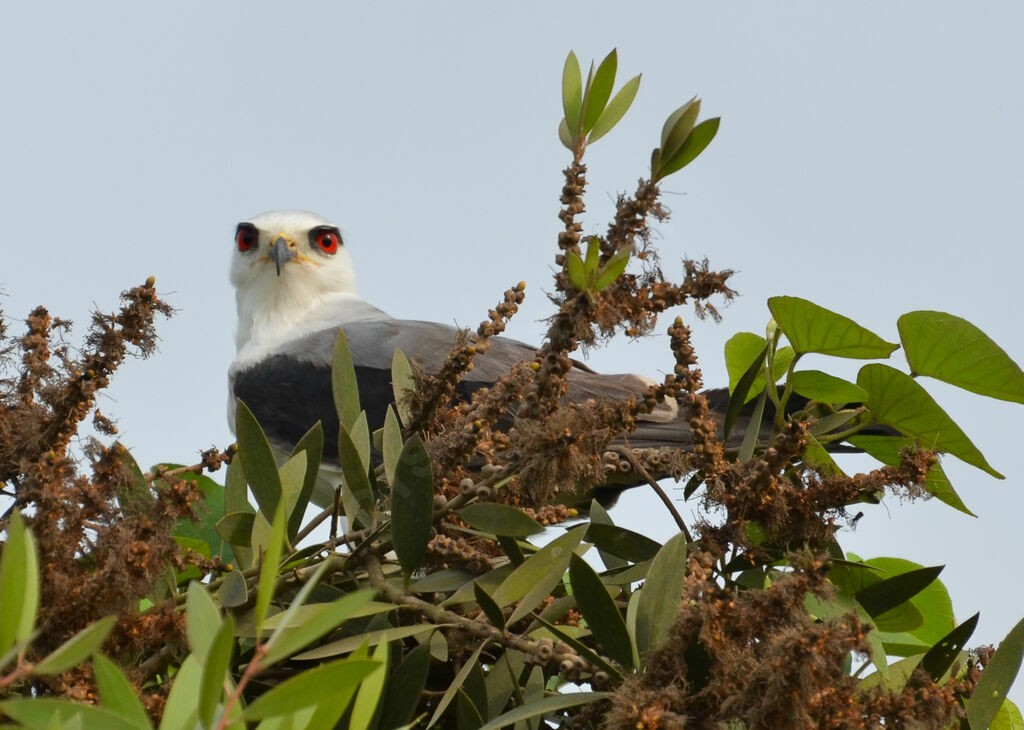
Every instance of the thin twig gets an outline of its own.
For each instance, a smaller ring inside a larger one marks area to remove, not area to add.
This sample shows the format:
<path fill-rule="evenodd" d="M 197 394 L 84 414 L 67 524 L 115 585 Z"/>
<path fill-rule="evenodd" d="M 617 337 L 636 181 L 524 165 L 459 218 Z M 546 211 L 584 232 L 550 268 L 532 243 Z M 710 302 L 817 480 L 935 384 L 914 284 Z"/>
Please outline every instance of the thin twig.
<path fill-rule="evenodd" d="M 630 449 L 620 446 L 616 446 L 612 448 L 625 457 L 640 476 L 650 485 L 669 511 L 688 543 L 694 541 L 693 540 L 683 519 L 666 493 L 647 471 L 635 456 Z"/>

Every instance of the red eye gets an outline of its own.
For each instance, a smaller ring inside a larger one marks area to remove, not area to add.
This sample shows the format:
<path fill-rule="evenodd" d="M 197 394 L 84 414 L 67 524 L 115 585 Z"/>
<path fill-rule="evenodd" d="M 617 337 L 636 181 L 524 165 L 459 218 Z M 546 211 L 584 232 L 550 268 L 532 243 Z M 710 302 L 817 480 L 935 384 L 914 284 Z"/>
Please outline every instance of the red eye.
<path fill-rule="evenodd" d="M 244 252 L 248 251 L 257 245 L 257 235 L 255 229 L 247 226 L 239 226 L 236 233 L 236 244 L 239 251 Z"/>
<path fill-rule="evenodd" d="M 328 254 L 335 254 L 339 245 L 339 236 L 335 231 L 325 230 L 317 233 L 315 239 L 316 243 L 322 251 Z"/>

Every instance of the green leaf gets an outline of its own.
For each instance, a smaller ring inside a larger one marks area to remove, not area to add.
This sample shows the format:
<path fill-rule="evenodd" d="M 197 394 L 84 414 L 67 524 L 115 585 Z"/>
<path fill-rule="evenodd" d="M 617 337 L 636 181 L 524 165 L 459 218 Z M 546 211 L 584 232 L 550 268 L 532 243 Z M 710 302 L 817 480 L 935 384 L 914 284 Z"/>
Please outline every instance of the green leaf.
<path fill-rule="evenodd" d="M 306 432 L 291 452 L 291 459 L 301 452 L 305 452 L 305 472 L 301 488 L 298 493 L 288 521 L 287 532 L 289 540 L 293 540 L 301 528 L 304 516 L 316 483 L 322 458 L 324 438 L 322 426 L 319 421 Z"/>
<path fill-rule="evenodd" d="M 869 364 L 860 369 L 856 383 L 869 394 L 866 404 L 877 421 L 890 425 L 908 436 L 917 438 L 923 448 L 950 453 L 967 463 L 977 467 L 1002 480 L 1002 475 L 989 465 L 985 458 L 958 426 L 922 387 L 911 377 L 889 366 L 882 364 Z"/>
<path fill-rule="evenodd" d="M 552 592 L 561 580 L 569 565 L 570 556 L 582 540 L 584 533 L 583 526 L 576 526 L 549 543 L 535 553 L 513 571 L 492 594 L 494 601 L 502 608 L 520 600 L 520 603 L 507 621 L 511 624 L 525 616 Z"/>
<path fill-rule="evenodd" d="M 854 594 L 855 598 L 870 616 L 877 617 L 907 601 L 931 584 L 942 571 L 944 566 L 935 566 L 908 571 L 865 587 Z"/>
<path fill-rule="evenodd" d="M 632 669 L 634 652 L 631 639 L 622 615 L 601 579 L 585 560 L 573 553 L 570 557 L 569 574 L 573 591 L 577 604 L 594 636 L 604 648 L 606 654 L 627 669 Z"/>
<path fill-rule="evenodd" d="M 575 140 L 570 131 L 566 120 L 563 118 L 560 122 L 558 128 L 558 134 L 560 142 L 571 151 L 575 152 Z"/>
<path fill-rule="evenodd" d="M 588 139 L 588 144 L 592 144 L 605 135 L 621 120 L 632 104 L 639 88 L 641 76 L 637 75 L 626 82 L 607 105 L 590 132 Z"/>
<path fill-rule="evenodd" d="M 283 544 L 285 535 L 286 513 L 283 501 L 278 507 L 274 517 L 267 546 L 265 551 L 261 558 L 256 600 L 253 612 L 253 620 L 258 634 L 260 631 L 272 598 L 283 550 Z"/>
<path fill-rule="evenodd" d="M 584 539 L 592 543 L 603 551 L 632 562 L 641 562 L 652 559 L 663 546 L 645 535 L 611 524 L 603 524 L 592 521 L 587 529 Z"/>
<path fill-rule="evenodd" d="M 566 271 L 573 286 L 579 291 L 583 292 L 588 290 L 588 283 L 583 260 L 576 251 L 569 251 L 566 260 Z"/>
<path fill-rule="evenodd" d="M 989 726 L 989 730 L 1024 730 L 1024 719 L 1020 711 L 1014 703 L 1007 699 L 1001 704 L 999 709 Z"/>
<path fill-rule="evenodd" d="M 371 631 L 346 637 L 323 645 L 294 656 L 295 660 L 304 661 L 322 659 L 328 657 L 351 653 L 363 645 L 375 646 L 379 643 L 397 641 L 422 634 L 431 633 L 440 628 L 449 626 L 449 624 L 417 624 L 414 625 Z"/>
<path fill-rule="evenodd" d="M 625 246 L 611 256 L 604 266 L 597 275 L 594 281 L 593 287 L 594 291 L 601 291 L 618 279 L 625 270 L 629 261 L 631 250 L 631 246 Z"/>
<path fill-rule="evenodd" d="M 393 484 L 395 471 L 402 448 L 404 444 L 398 418 L 393 408 L 389 405 L 387 409 L 383 428 L 382 443 L 382 455 L 386 478 L 389 485 Z"/>
<path fill-rule="evenodd" d="M 32 533 L 26 528 L 24 520 L 19 510 L 15 509 L 11 514 L 8 526 L 8 536 L 0 557 L 0 645 L 0 654 L 6 653 L 15 643 L 27 644 L 33 632 L 39 603 L 39 572 L 37 551 Z"/>
<path fill-rule="evenodd" d="M 344 481 L 342 493 L 346 515 L 354 528 L 360 523 L 363 527 L 369 527 L 370 523 L 364 523 L 365 518 L 371 520 L 374 509 L 374 498 L 368 474 L 368 465 L 363 462 L 355 443 L 347 428 L 342 424 L 339 429 L 339 457 L 344 477 Z M 364 512 L 366 517 L 359 518 Z"/>
<path fill-rule="evenodd" d="M 151 728 L 152 726 L 148 716 L 133 687 L 115 663 L 98 652 L 93 654 L 92 660 L 94 673 L 102 705 L 105 709 L 115 713 L 138 728 Z"/>
<path fill-rule="evenodd" d="M 470 672 L 477 664 L 482 649 L 488 644 L 486 640 L 480 644 L 469 658 L 463 665 L 447 689 L 438 702 L 435 711 L 427 725 L 428 728 L 433 726 L 441 717 L 448 706 L 455 697 L 459 689 L 465 681 Z"/>
<path fill-rule="evenodd" d="M 210 643 L 203 667 L 198 698 L 198 716 L 205 728 L 213 725 L 214 716 L 224 690 L 225 680 L 230 663 L 232 651 L 234 647 L 234 621 L 229 614 L 222 622 Z"/>
<path fill-rule="evenodd" d="M 505 622 L 504 615 L 500 607 L 495 603 L 493 599 L 479 583 L 473 582 L 474 595 L 478 604 L 491 624 L 500 629 L 505 628 Z"/>
<path fill-rule="evenodd" d="M 245 579 L 241 573 L 236 571 L 232 571 L 225 576 L 222 584 L 217 593 L 218 598 L 222 606 L 226 608 L 234 608 L 245 604 L 248 598 L 248 588 Z"/>
<path fill-rule="evenodd" d="M 117 620 L 115 616 L 106 616 L 94 622 L 77 633 L 35 665 L 35 672 L 39 674 L 58 674 L 79 665 L 102 645 L 112 630 Z"/>
<path fill-rule="evenodd" d="M 387 684 L 386 693 L 378 726 L 383 729 L 398 727 L 407 723 L 412 719 L 426 683 L 430 665 L 429 645 L 421 644 L 408 653 L 402 662 L 391 675 Z"/>
<path fill-rule="evenodd" d="M 29 699 L 7 700 L 0 702 L 0 712 L 29 728 L 72 728 L 74 722 L 80 723 L 79 727 L 92 729 L 99 728 L 106 730 L 138 730 L 139 726 L 108 709 L 74 702 L 43 697 L 34 697 Z"/>
<path fill-rule="evenodd" d="M 581 692 L 577 693 L 557 694 L 519 706 L 501 715 L 482 726 L 479 730 L 499 730 L 518 722 L 546 715 L 561 710 L 604 700 L 611 697 L 611 693 L 599 692 Z"/>
<path fill-rule="evenodd" d="M 975 615 L 955 628 L 927 651 L 922 660 L 920 665 L 937 684 L 959 655 L 972 635 L 978 623 L 980 612 Z"/>
<path fill-rule="evenodd" d="M 251 546 L 251 535 L 255 518 L 255 514 L 251 512 L 234 512 L 225 515 L 216 524 L 216 530 L 222 539 L 232 545 L 247 547 Z"/>
<path fill-rule="evenodd" d="M 482 531 L 494 534 L 515 537 L 525 537 L 542 532 L 545 528 L 534 519 L 526 514 L 522 510 L 503 504 L 478 502 L 469 505 L 457 512 L 460 518 L 472 526 Z"/>
<path fill-rule="evenodd" d="M 163 715 L 160 726 L 160 730 L 194 730 L 197 723 L 197 711 L 196 700 L 198 696 L 202 672 L 201 666 L 195 655 L 188 655 L 176 674 L 167 698 Z"/>
<path fill-rule="evenodd" d="M 730 398 L 723 426 L 723 440 L 727 442 L 746 402 L 763 391 L 764 387 L 765 360 L 769 350 L 769 345 L 764 339 L 750 333 L 739 333 L 727 342 L 725 348 L 726 361 L 730 376 Z M 758 343 L 758 348 L 751 353 L 751 347 Z"/>
<path fill-rule="evenodd" d="M 353 707 L 349 724 L 349 728 L 369 728 L 378 704 L 383 693 L 384 685 L 387 674 L 389 645 L 383 641 L 374 650 L 371 659 L 379 663 L 378 667 L 365 677 L 359 687 Z"/>
<path fill-rule="evenodd" d="M 127 484 L 119 484 L 117 499 L 119 504 L 123 510 L 134 504 L 148 507 L 154 503 L 154 495 L 143 474 L 142 470 L 130 452 L 119 440 L 112 445 L 110 452 L 121 465 L 131 478 Z"/>
<path fill-rule="evenodd" d="M 720 124 L 720 118 L 712 118 L 698 124 L 687 137 L 674 156 L 666 161 L 663 155 L 661 168 L 655 178 L 660 180 L 680 170 L 691 162 L 709 145 L 716 135 Z"/>
<path fill-rule="evenodd" d="M 844 316 L 797 297 L 779 296 L 768 299 L 768 306 L 777 324 L 783 331 L 798 355 L 813 352 L 840 357 L 859 359 L 876 359 L 887 358 L 899 345 L 888 342 Z"/>
<path fill-rule="evenodd" d="M 591 526 L 596 524 L 605 525 L 614 525 L 613 520 L 603 506 L 595 499 L 591 501 L 590 510 Z M 605 566 L 609 569 L 617 569 L 626 567 L 629 562 L 609 552 L 606 552 L 598 546 L 598 552 Z"/>
<path fill-rule="evenodd" d="M 756 401 L 737 455 L 738 460 L 742 463 L 749 462 L 759 442 L 764 414 L 765 404 L 767 400 L 767 391 L 762 391 Z"/>
<path fill-rule="evenodd" d="M 860 403 L 866 400 L 867 394 L 862 388 L 845 380 L 817 370 L 795 371 L 788 382 L 796 392 L 812 400 L 824 403 L 837 404 Z"/>
<path fill-rule="evenodd" d="M 562 83 L 562 99 L 564 119 L 567 123 L 567 131 L 578 131 L 579 127 L 582 105 L 582 78 L 578 59 L 571 50 L 567 57 L 563 68 Z M 563 139 L 563 143 L 571 150 L 575 149 L 574 144 Z"/>
<path fill-rule="evenodd" d="M 678 534 L 664 544 L 652 562 L 638 600 L 635 639 L 640 656 L 644 658 L 663 643 L 677 615 L 683 591 L 686 568 L 687 545 L 684 535 Z"/>
<path fill-rule="evenodd" d="M 614 48 L 605 58 L 598 67 L 588 88 L 585 99 L 585 115 L 582 130 L 583 136 L 590 132 L 604 111 L 610 97 L 614 84 L 617 67 L 617 52 Z"/>
<path fill-rule="evenodd" d="M 238 457 L 247 480 L 260 510 L 267 516 L 275 514 L 282 491 L 278 469 L 269 442 L 251 411 L 240 399 L 236 399 L 236 430 L 239 446 Z"/>
<path fill-rule="evenodd" d="M 393 356 L 391 368 L 393 395 L 398 416 L 403 423 L 408 424 L 411 420 L 411 414 L 408 403 L 409 395 L 415 393 L 416 387 L 411 366 L 407 357 L 400 349 L 396 349 Z"/>
<path fill-rule="evenodd" d="M 311 616 L 307 615 L 302 622 L 289 629 L 288 624 L 278 624 L 274 632 L 282 631 L 274 640 L 268 641 L 269 647 L 262 665 L 268 667 L 288 657 L 322 637 L 342 624 L 354 613 L 372 599 L 374 591 L 360 590 L 346 595 L 328 604 L 317 604 L 311 608 L 320 608 L 318 612 Z"/>
<path fill-rule="evenodd" d="M 198 581 L 191 581 L 187 589 L 186 602 L 186 637 L 190 649 L 200 662 L 205 663 L 209 647 L 221 625 L 222 621 L 219 609 L 208 593 L 205 587 Z"/>
<path fill-rule="evenodd" d="M 418 435 L 413 435 L 406 442 L 399 457 L 392 489 L 392 533 L 395 552 L 404 571 L 408 574 L 418 568 L 425 554 L 432 530 L 434 491 L 431 461 L 423 443 Z"/>
<path fill-rule="evenodd" d="M 972 728 L 988 728 L 1006 698 L 1007 693 L 1018 673 L 1024 653 L 1024 620 L 1020 620 L 1011 630 L 1001 643 L 982 674 L 967 706 L 967 716 Z"/>
<path fill-rule="evenodd" d="M 701 101 L 695 96 L 671 114 L 663 126 L 661 138 L 661 154 L 663 159 L 670 160 L 679 150 L 681 146 L 693 130 L 700 110 Z"/>
<path fill-rule="evenodd" d="M 358 387 L 353 360 L 346 336 L 342 328 L 338 328 L 338 332 L 334 346 L 332 366 L 332 391 L 336 410 L 341 424 L 347 428 L 351 429 L 361 411 Z"/>
<path fill-rule="evenodd" d="M 359 683 L 379 666 L 379 662 L 363 659 L 340 659 L 297 674 L 279 684 L 262 695 L 244 711 L 243 718 L 248 721 L 281 715 L 324 702 L 337 703 L 338 696 L 354 692 Z"/>
<path fill-rule="evenodd" d="M 1024 372 L 1010 356 L 983 332 L 968 321 L 947 313 L 932 311 L 916 311 L 905 314 L 898 319 L 898 327 L 907 360 L 914 374 L 930 376 L 975 393 L 1011 402 L 1024 403 Z"/>

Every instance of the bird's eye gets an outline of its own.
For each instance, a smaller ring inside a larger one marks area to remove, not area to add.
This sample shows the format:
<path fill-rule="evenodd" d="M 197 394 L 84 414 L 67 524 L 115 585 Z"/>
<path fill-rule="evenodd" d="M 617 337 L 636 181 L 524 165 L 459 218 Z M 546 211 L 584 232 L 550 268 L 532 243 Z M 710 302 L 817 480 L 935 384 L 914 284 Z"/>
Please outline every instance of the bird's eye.
<path fill-rule="evenodd" d="M 315 233 L 314 239 L 316 244 L 324 253 L 331 254 L 335 254 L 338 248 L 340 240 L 339 234 L 333 230 L 322 230 Z"/>
<path fill-rule="evenodd" d="M 237 230 L 236 235 L 236 244 L 239 251 L 244 252 L 248 251 L 257 245 L 257 235 L 256 230 L 252 227 L 244 225 L 240 225 Z"/>

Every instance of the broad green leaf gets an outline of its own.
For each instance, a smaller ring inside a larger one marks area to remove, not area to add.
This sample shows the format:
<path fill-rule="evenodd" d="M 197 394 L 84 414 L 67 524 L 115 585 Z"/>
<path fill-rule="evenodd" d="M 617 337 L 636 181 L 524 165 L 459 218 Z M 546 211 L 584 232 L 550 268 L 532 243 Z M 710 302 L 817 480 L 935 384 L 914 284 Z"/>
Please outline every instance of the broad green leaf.
<path fill-rule="evenodd" d="M 893 633 L 910 632 L 921 627 L 924 622 L 924 618 L 920 610 L 910 601 L 905 601 L 895 607 L 874 617 L 874 625 L 882 633 Z"/>
<path fill-rule="evenodd" d="M 1024 403 L 1024 371 L 1007 353 L 978 328 L 966 320 L 947 313 L 932 311 L 916 311 L 902 315 L 898 321 L 898 327 L 908 363 L 913 374 L 930 376 L 975 393 L 1003 400 Z"/>
<path fill-rule="evenodd" d="M 629 261 L 631 250 L 631 246 L 625 246 L 617 251 L 607 262 L 597 275 L 594 281 L 593 288 L 596 291 L 601 291 L 618 279 L 625 270 Z"/>
<path fill-rule="evenodd" d="M 517 722 L 539 717 L 561 710 L 608 699 L 612 694 L 603 692 L 581 692 L 577 693 L 556 694 L 519 706 L 493 719 L 481 727 L 480 730 L 499 730 L 507 727 Z"/>
<path fill-rule="evenodd" d="M 208 593 L 205 587 L 198 581 L 191 581 L 188 587 L 186 598 L 186 636 L 189 647 L 199 661 L 205 663 L 208 649 L 222 623 L 220 611 Z"/>
<path fill-rule="evenodd" d="M 597 236 L 593 236 L 588 239 L 587 246 L 586 256 L 584 260 L 584 267 L 585 273 L 589 276 L 597 272 L 597 269 L 600 262 L 600 241 Z"/>
<path fill-rule="evenodd" d="M 558 128 L 558 133 L 559 139 L 563 145 L 571 151 L 575 152 L 575 139 L 570 131 L 567 123 L 564 118 L 560 122 Z"/>
<path fill-rule="evenodd" d="M 896 694 L 900 693 L 906 685 L 921 662 L 921 655 L 914 655 L 893 663 L 888 666 L 886 673 L 876 672 L 866 677 L 858 683 L 858 691 L 865 692 L 877 688 Z"/>
<path fill-rule="evenodd" d="M 428 728 L 434 726 L 441 717 L 448 706 L 455 697 L 459 689 L 464 683 L 472 668 L 476 666 L 482 649 L 487 645 L 487 641 L 483 641 L 477 647 L 460 669 L 438 702 L 435 711 L 427 725 Z"/>
<path fill-rule="evenodd" d="M 522 510 L 504 504 L 485 502 L 478 502 L 469 505 L 457 512 L 460 518 L 479 530 L 497 535 L 502 535 L 514 537 L 524 537 L 542 532 L 545 528 L 533 518 L 525 514 Z"/>
<path fill-rule="evenodd" d="M 240 461 L 247 481 L 261 511 L 268 517 L 275 514 L 282 491 L 278 469 L 269 443 L 251 411 L 240 399 L 236 399 L 236 432 L 238 437 L 239 449 L 237 456 Z"/>
<path fill-rule="evenodd" d="M 1024 730 L 1024 719 L 1020 711 L 1014 703 L 1007 699 L 1001 704 L 999 709 L 989 726 L 989 730 Z"/>
<path fill-rule="evenodd" d="M 232 545 L 247 547 L 251 546 L 251 536 L 255 519 L 255 513 L 248 512 L 236 512 L 225 514 L 216 524 L 217 531 L 222 539 Z"/>
<path fill-rule="evenodd" d="M 389 678 L 379 724 L 382 729 L 398 727 L 407 723 L 412 719 L 426 683 L 430 665 L 429 645 L 421 644 L 408 653 Z"/>
<path fill-rule="evenodd" d="M 349 727 L 354 728 L 370 727 L 375 711 L 383 693 L 384 685 L 387 676 L 389 647 L 387 643 L 381 642 L 376 648 L 370 658 L 379 663 L 378 667 L 365 677 L 359 687 L 353 707 Z"/>
<path fill-rule="evenodd" d="M 803 299 L 789 296 L 779 296 L 768 299 L 768 306 L 777 324 L 783 331 L 798 355 L 813 352 L 840 357 L 859 359 L 886 359 L 899 345 L 888 342 L 846 317 Z"/>
<path fill-rule="evenodd" d="M 619 122 L 631 106 L 639 87 L 641 76 L 639 75 L 627 80 L 607 105 L 604 111 L 594 125 L 588 137 L 588 144 L 592 144 L 605 135 Z"/>
<path fill-rule="evenodd" d="M 39 572 L 37 551 L 32 533 L 27 529 L 20 511 L 14 509 L 9 520 L 7 540 L 0 555 L 0 639 L 0 654 L 6 653 L 15 643 L 26 644 L 30 639 L 34 628 L 39 602 Z"/>
<path fill-rule="evenodd" d="M 617 67 L 617 52 L 614 48 L 605 58 L 597 68 L 586 94 L 585 109 L 585 114 L 582 131 L 583 135 L 589 134 L 608 104 L 614 84 Z"/>
<path fill-rule="evenodd" d="M 201 665 L 194 654 L 185 658 L 176 674 L 167 698 L 159 730 L 194 730 L 197 723 L 197 707 L 196 698 L 198 697 L 202 672 Z"/>
<path fill-rule="evenodd" d="M 522 652 L 506 650 L 495 663 L 485 680 L 485 684 L 488 701 L 487 716 L 494 717 L 501 713 L 514 693 L 519 690 L 520 684 L 519 678 L 525 665 L 525 656 Z"/>
<path fill-rule="evenodd" d="M 566 257 L 566 271 L 573 286 L 579 291 L 583 292 L 588 290 L 588 283 L 583 260 L 577 251 L 569 251 Z"/>
<path fill-rule="evenodd" d="M 93 652 L 97 651 L 112 631 L 117 620 L 116 616 L 106 616 L 94 622 L 77 633 L 35 665 L 35 672 L 39 674 L 58 674 L 79 665 L 87 659 Z"/>
<path fill-rule="evenodd" d="M 389 405 L 387 409 L 383 428 L 382 443 L 382 455 L 386 478 L 389 485 L 393 484 L 395 471 L 400 453 L 403 446 L 403 441 L 398 418 L 393 408 Z"/>
<path fill-rule="evenodd" d="M 264 666 L 270 666 L 302 649 L 328 633 L 340 625 L 372 599 L 374 593 L 369 590 L 360 590 L 346 595 L 328 604 L 315 604 L 320 610 L 311 617 L 307 616 L 301 623 L 297 623 L 293 629 L 285 631 L 272 641 L 264 659 Z"/>
<path fill-rule="evenodd" d="M 804 451 L 801 458 L 804 462 L 810 466 L 820 474 L 828 476 L 839 476 L 843 473 L 824 446 L 816 439 L 812 428 L 811 432 L 807 434 Z"/>
<path fill-rule="evenodd" d="M 354 692 L 359 683 L 379 666 L 378 662 L 364 659 L 340 659 L 290 677 L 262 695 L 246 708 L 243 714 L 245 720 L 256 720 L 292 712 L 322 702 L 338 702 L 338 696 L 348 692 Z"/>
<path fill-rule="evenodd" d="M 665 543 L 653 560 L 638 600 L 635 639 L 639 655 L 645 657 L 662 644 L 667 636 L 678 612 L 685 580 L 687 547 L 684 535 L 678 534 Z"/>
<path fill-rule="evenodd" d="M 663 159 L 670 160 L 679 150 L 681 146 L 694 129 L 701 105 L 700 99 L 695 96 L 671 114 L 663 126 L 661 141 L 661 154 Z"/>
<path fill-rule="evenodd" d="M 217 595 L 221 605 L 226 608 L 234 608 L 245 604 L 248 598 L 248 588 L 245 579 L 241 573 L 237 571 L 233 571 L 224 576 L 223 584 L 218 588 Z"/>
<path fill-rule="evenodd" d="M 594 544 L 603 551 L 632 562 L 637 563 L 652 559 L 662 546 L 657 542 L 642 534 L 611 524 L 603 524 L 592 521 L 587 529 L 584 539 Z"/>
<path fill-rule="evenodd" d="M 151 728 L 152 726 L 148 716 L 133 687 L 115 663 L 100 653 L 94 653 L 92 659 L 94 674 L 103 708 L 117 714 L 138 728 Z"/>
<path fill-rule="evenodd" d="M 697 125 L 687 137 L 673 157 L 669 158 L 663 156 L 661 168 L 655 178 L 660 180 L 680 170 L 691 162 L 707 147 L 717 134 L 721 118 L 713 118 L 704 121 Z"/>
<path fill-rule="evenodd" d="M 854 594 L 855 598 L 870 616 L 877 617 L 907 601 L 923 590 L 937 578 L 944 566 L 934 566 L 908 571 L 867 586 Z"/>
<path fill-rule="evenodd" d="M 866 625 L 872 625 L 872 619 L 864 609 L 851 595 L 839 593 L 826 600 L 809 593 L 805 595 L 804 604 L 806 609 L 812 616 L 823 620 L 841 618 L 850 613 L 855 613 L 861 622 Z M 881 632 L 872 626 L 865 638 L 868 645 L 871 661 L 877 669 L 881 679 L 889 678 L 888 659 L 883 645 Z"/>
<path fill-rule="evenodd" d="M 351 429 L 361 410 L 358 387 L 353 360 L 346 336 L 342 328 L 338 328 L 338 332 L 334 347 L 332 366 L 332 391 L 336 410 L 341 424 L 347 428 Z"/>
<path fill-rule="evenodd" d="M 85 704 L 44 697 L 35 697 L 23 699 L 11 699 L 0 702 L 0 712 L 28 728 L 73 728 L 75 722 L 80 723 L 79 727 L 90 729 L 117 730 L 138 730 L 139 726 L 108 709 Z"/>
<path fill-rule="evenodd" d="M 303 487 L 307 469 L 307 455 L 305 450 L 299 450 L 284 463 L 279 469 L 279 474 L 282 486 L 282 496 L 286 511 L 290 518 L 296 510 L 298 500 Z"/>
<path fill-rule="evenodd" d="M 975 615 L 955 628 L 928 650 L 921 662 L 921 666 L 931 677 L 935 682 L 939 682 L 964 648 L 976 628 L 980 616 L 977 612 Z"/>
<path fill-rule="evenodd" d="M 283 550 L 283 544 L 285 536 L 286 514 L 285 506 L 282 500 L 277 508 L 271 528 L 270 534 L 266 549 L 261 558 L 256 600 L 253 615 L 253 619 L 257 632 L 260 631 L 272 598 Z"/>
<path fill-rule="evenodd" d="M 174 481 L 181 480 L 192 483 L 201 495 L 202 502 L 197 521 L 186 518 L 179 519 L 174 526 L 173 534 L 176 539 L 183 537 L 204 542 L 208 547 L 210 556 L 216 556 L 230 561 L 234 550 L 227 545 L 216 530 L 215 523 L 225 512 L 225 487 L 203 474 L 192 471 L 187 471 L 171 479 L 159 478 L 154 480 L 154 487 L 170 486 Z M 163 464 L 150 470 L 155 473 L 162 465 L 166 470 L 183 466 L 178 464 Z"/>
<path fill-rule="evenodd" d="M 795 371 L 788 382 L 796 392 L 812 400 L 824 403 L 845 405 L 851 403 L 860 403 L 866 400 L 867 394 L 862 388 L 845 380 L 817 370 Z"/>
<path fill-rule="evenodd" d="M 404 571 L 408 574 L 418 568 L 425 554 L 432 530 L 434 490 L 432 468 L 429 456 L 420 437 L 414 434 L 406 442 L 399 457 L 392 489 L 392 533 L 395 552 Z"/>
<path fill-rule="evenodd" d="M 289 540 L 293 540 L 301 528 L 304 515 L 317 480 L 320 465 L 322 458 L 324 438 L 322 426 L 318 421 L 314 426 L 307 431 L 293 449 L 291 455 L 292 459 L 300 452 L 305 452 L 306 459 L 305 463 L 306 467 L 302 485 L 299 491 L 288 521 L 287 532 Z"/>
<path fill-rule="evenodd" d="M 112 445 L 110 452 L 126 471 L 130 478 L 127 484 L 119 484 L 117 500 L 123 511 L 131 504 L 139 504 L 145 506 L 152 505 L 155 500 L 149 484 L 146 480 L 141 468 L 131 453 L 119 440 Z"/>
<path fill-rule="evenodd" d="M 577 604 L 594 636 L 604 648 L 606 654 L 627 669 L 631 669 L 633 665 L 633 645 L 621 612 L 610 595 L 605 585 L 587 562 L 574 553 L 570 557 L 569 574 L 574 596 L 577 600 Z"/>
<path fill-rule="evenodd" d="M 234 647 L 234 622 L 231 616 L 227 614 L 210 643 L 203 667 L 198 698 L 198 717 L 205 727 L 212 727 L 214 716 L 224 690 L 225 680 L 230 663 L 232 651 Z"/>
<path fill-rule="evenodd" d="M 985 458 L 958 426 L 922 387 L 911 377 L 889 366 L 882 364 L 869 364 L 860 369 L 856 383 L 869 394 L 866 404 L 876 420 L 894 427 L 908 436 L 917 438 L 923 448 L 950 453 L 967 463 L 977 467 L 1002 480 L 1002 475 L 989 465 Z"/>
<path fill-rule="evenodd" d="M 563 68 L 562 83 L 562 99 L 564 119 L 567 123 L 567 131 L 577 131 L 579 127 L 583 93 L 581 72 L 578 59 L 571 50 L 567 57 Z M 572 150 L 574 147 L 574 143 L 563 140 L 564 145 Z"/>
<path fill-rule="evenodd" d="M 512 623 L 524 616 L 544 599 L 561 580 L 568 567 L 570 556 L 582 540 L 584 533 L 581 525 L 569 530 L 540 549 L 514 570 L 491 594 L 498 606 L 504 607 L 521 600 L 519 605 L 508 621 Z"/>
<path fill-rule="evenodd" d="M 346 427 L 342 424 L 339 429 L 339 440 L 338 451 L 344 477 L 342 493 L 346 515 L 353 527 L 363 523 L 363 519 L 372 519 L 374 508 L 374 498 L 368 474 L 368 464 L 364 463 L 353 439 Z M 368 522 L 361 527 L 370 527 Z M 365 512 L 365 518 L 359 518 Z"/>
<path fill-rule="evenodd" d="M 398 416 L 402 423 L 407 424 L 411 422 L 411 414 L 408 403 L 409 396 L 415 393 L 415 383 L 412 368 L 407 357 L 400 349 L 396 349 L 393 355 L 391 368 L 393 395 Z"/>
<path fill-rule="evenodd" d="M 967 716 L 972 728 L 988 728 L 1005 700 L 1007 693 L 1018 673 L 1024 653 L 1024 618 L 1014 626 L 1002 641 L 982 674 L 967 706 Z"/>

